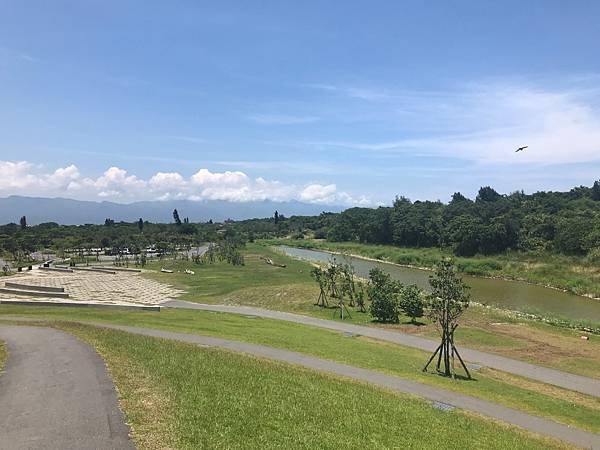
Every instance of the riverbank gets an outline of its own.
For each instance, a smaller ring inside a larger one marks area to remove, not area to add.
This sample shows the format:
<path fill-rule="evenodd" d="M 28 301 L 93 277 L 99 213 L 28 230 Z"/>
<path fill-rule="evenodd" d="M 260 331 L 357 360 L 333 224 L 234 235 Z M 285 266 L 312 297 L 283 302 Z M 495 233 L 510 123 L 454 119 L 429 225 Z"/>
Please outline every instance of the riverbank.
<path fill-rule="evenodd" d="M 538 254 L 514 252 L 498 255 L 469 257 L 454 257 L 458 268 L 462 273 L 474 276 L 526 282 L 600 300 L 600 265 L 587 260 L 583 257 L 568 256 L 549 253 Z M 323 250 L 349 254 L 356 257 L 391 263 L 406 267 L 431 270 L 441 258 L 453 256 L 449 251 L 433 248 L 404 248 L 389 246 L 352 243 L 340 243 L 317 240 L 298 240 L 281 239 L 266 241 L 275 245 L 287 245 L 302 248 Z"/>
<path fill-rule="evenodd" d="M 144 272 L 143 276 L 175 286 L 186 292 L 179 299 L 200 303 L 250 306 L 305 315 L 330 320 L 340 320 L 335 308 L 321 308 L 315 305 L 319 292 L 317 285 L 310 275 L 311 264 L 277 252 L 269 246 L 250 242 L 243 251 L 245 266 L 233 266 L 223 262 L 200 265 L 180 260 L 163 260 L 162 265 L 175 273 L 162 273 L 158 270 Z M 530 362 L 538 362 L 541 351 L 544 365 L 592 377 L 600 377 L 600 340 L 592 334 L 587 342 L 580 339 L 583 333 L 568 326 L 563 326 L 497 309 L 473 304 L 465 313 L 456 340 L 462 345 L 487 352 L 496 353 Z M 344 322 L 389 329 L 438 339 L 438 329 L 426 318 L 421 318 L 418 324 L 412 324 L 409 317 L 401 316 L 399 324 L 382 324 L 375 322 L 368 313 L 361 313 L 351 307 L 351 317 L 346 317 Z M 278 264 L 286 264 L 285 268 L 267 265 L 262 258 L 270 258 Z M 187 268 L 193 269 L 195 275 L 188 275 L 183 272 Z M 577 324 L 585 326 L 594 324 Z"/>

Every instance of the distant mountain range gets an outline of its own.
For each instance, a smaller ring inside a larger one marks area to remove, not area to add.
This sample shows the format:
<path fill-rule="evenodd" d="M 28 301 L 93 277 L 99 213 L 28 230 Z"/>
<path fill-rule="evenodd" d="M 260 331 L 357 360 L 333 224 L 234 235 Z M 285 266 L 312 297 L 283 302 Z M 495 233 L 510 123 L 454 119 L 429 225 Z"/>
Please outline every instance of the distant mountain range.
<path fill-rule="evenodd" d="M 221 221 L 228 219 L 238 220 L 269 217 L 276 211 L 288 217 L 294 215 L 317 215 L 324 211 L 337 213 L 345 208 L 338 206 L 328 206 L 304 203 L 296 201 L 282 202 L 265 201 L 255 202 L 201 201 L 144 201 L 125 204 L 106 202 L 83 201 L 63 198 L 40 198 L 17 196 L 10 196 L 6 198 L 0 198 L 0 224 L 19 222 L 20 217 L 26 216 L 28 224 L 33 225 L 46 222 L 55 222 L 61 224 L 101 224 L 108 218 L 118 221 L 132 222 L 141 218 L 150 222 L 167 223 L 173 221 L 172 212 L 177 209 L 181 218 L 189 218 L 190 222 Z"/>

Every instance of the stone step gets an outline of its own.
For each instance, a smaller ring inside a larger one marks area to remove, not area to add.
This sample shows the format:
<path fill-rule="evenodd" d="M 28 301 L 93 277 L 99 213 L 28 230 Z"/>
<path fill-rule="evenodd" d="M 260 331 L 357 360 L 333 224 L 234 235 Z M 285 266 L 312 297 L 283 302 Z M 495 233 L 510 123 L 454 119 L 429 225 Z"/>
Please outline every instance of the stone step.
<path fill-rule="evenodd" d="M 10 305 L 31 306 L 46 306 L 69 307 L 82 307 L 105 308 L 125 309 L 140 310 L 160 312 L 162 307 L 159 305 L 135 304 L 124 304 L 102 303 L 74 301 L 63 301 L 59 300 L 55 301 L 35 300 L 23 300 L 9 299 L 11 300 L 0 299 L 0 304 Z"/>
<path fill-rule="evenodd" d="M 24 296 L 33 297 L 42 297 L 65 298 L 69 298 L 69 294 L 62 292 L 45 292 L 28 290 L 14 289 L 9 288 L 5 287 L 0 287 L 0 293 L 7 294 Z"/>
<path fill-rule="evenodd" d="M 64 292 L 64 288 L 62 287 L 41 286 L 37 285 L 33 285 L 11 282 L 5 282 L 5 287 L 10 288 L 33 291 L 52 292 Z"/>

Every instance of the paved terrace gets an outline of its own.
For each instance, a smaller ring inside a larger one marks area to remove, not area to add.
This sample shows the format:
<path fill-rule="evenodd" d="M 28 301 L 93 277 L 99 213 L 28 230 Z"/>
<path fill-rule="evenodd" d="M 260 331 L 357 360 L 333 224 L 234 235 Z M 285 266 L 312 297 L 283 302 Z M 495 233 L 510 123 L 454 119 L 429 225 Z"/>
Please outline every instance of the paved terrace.
<path fill-rule="evenodd" d="M 49 272 L 38 270 L 34 270 L 9 277 L 3 277 L 0 282 L 7 281 L 32 285 L 59 287 L 64 287 L 65 292 L 69 294 L 69 301 L 90 301 L 108 303 L 122 302 L 144 304 L 156 304 L 179 297 L 184 292 L 171 286 L 148 279 L 135 272 L 118 272 L 114 274 L 82 271 L 66 272 Z M 0 301 L 18 298 L 28 299 L 12 294 L 0 293 Z"/>

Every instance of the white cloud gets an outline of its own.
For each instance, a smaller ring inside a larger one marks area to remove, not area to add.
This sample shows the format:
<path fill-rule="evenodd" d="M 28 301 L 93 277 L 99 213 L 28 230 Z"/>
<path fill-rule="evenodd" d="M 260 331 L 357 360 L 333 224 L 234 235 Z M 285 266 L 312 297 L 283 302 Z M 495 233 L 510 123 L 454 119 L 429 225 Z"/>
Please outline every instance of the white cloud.
<path fill-rule="evenodd" d="M 222 200 L 236 202 L 261 201 L 265 200 L 280 201 L 299 200 L 305 202 L 324 204 L 349 205 L 370 204 L 368 200 L 362 197 L 356 199 L 347 193 L 338 191 L 334 184 L 323 185 L 313 184 L 302 186 L 261 178 L 252 178 L 240 171 L 212 172 L 204 167 L 188 178 L 176 172 L 158 172 L 146 180 L 140 178 L 119 167 L 111 167 L 97 178 L 82 176 L 75 164 L 46 173 L 40 168 L 29 162 L 0 161 L 0 195 L 33 195 L 46 197 L 63 196 L 89 200 L 100 199 L 125 201 L 186 199 L 195 201 L 206 200 Z"/>
<path fill-rule="evenodd" d="M 102 197 L 113 197 L 117 198 L 122 197 L 130 197 L 138 195 L 140 191 L 144 189 L 147 185 L 146 181 L 138 179 L 135 175 L 128 175 L 126 170 L 113 166 L 106 170 L 103 175 L 92 182 L 93 186 L 99 191 L 100 191 L 98 195 Z"/>
<path fill-rule="evenodd" d="M 233 172 L 227 171 L 223 173 L 212 173 L 206 169 L 201 169 L 191 177 L 192 183 L 202 186 L 220 185 L 221 186 L 240 186 L 248 183 L 249 179 L 246 174 L 240 171 L 235 171 Z"/>
<path fill-rule="evenodd" d="M 60 168 L 55 170 L 52 174 L 47 176 L 45 181 L 47 182 L 49 188 L 63 188 L 69 190 L 78 189 L 82 186 L 79 182 L 80 176 L 79 169 L 74 165 L 72 164 L 64 168 Z"/>
<path fill-rule="evenodd" d="M 300 194 L 300 198 L 302 201 L 319 203 L 324 202 L 330 202 L 334 200 L 337 189 L 335 184 L 324 185 L 318 184 L 313 184 L 304 188 Z"/>
<path fill-rule="evenodd" d="M 181 187 L 185 185 L 185 181 L 182 175 L 176 172 L 159 172 L 150 178 L 148 183 L 151 188 L 157 190 L 177 188 Z"/>
<path fill-rule="evenodd" d="M 18 190 L 27 188 L 38 183 L 38 181 L 36 177 L 30 173 L 33 168 L 33 164 L 23 161 L 12 162 L 10 161 L 0 161 L 0 190 Z"/>

